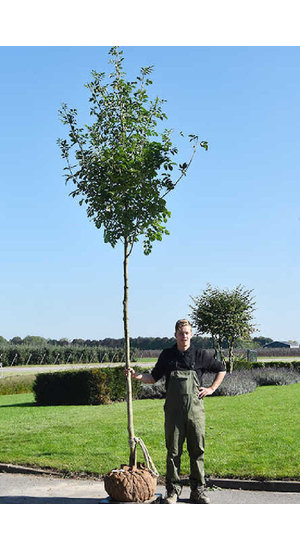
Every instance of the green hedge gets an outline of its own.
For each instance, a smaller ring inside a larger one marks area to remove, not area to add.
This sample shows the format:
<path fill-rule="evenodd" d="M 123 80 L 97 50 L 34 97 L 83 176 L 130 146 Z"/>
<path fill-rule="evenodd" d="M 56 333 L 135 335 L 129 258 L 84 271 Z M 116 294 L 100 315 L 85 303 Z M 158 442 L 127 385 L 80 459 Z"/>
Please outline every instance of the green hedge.
<path fill-rule="evenodd" d="M 233 370 L 235 371 L 239 370 L 252 369 L 263 368 L 261 367 L 268 368 L 284 368 L 295 369 L 300 371 L 300 361 L 292 361 L 288 362 L 280 361 L 269 361 L 264 363 L 262 362 L 251 362 L 244 360 L 235 360 Z"/>
<path fill-rule="evenodd" d="M 74 371 L 68 371 L 49 373 L 42 373 L 37 375 L 33 387 L 36 403 L 39 405 L 93 405 L 104 404 L 115 401 L 122 401 L 126 399 L 126 378 L 123 371 L 123 367 L 115 367 L 113 368 L 102 368 L 82 369 Z M 139 383 L 132 379 L 132 390 L 133 398 L 137 397 Z M 143 369 L 135 368 L 136 372 L 143 372 Z"/>

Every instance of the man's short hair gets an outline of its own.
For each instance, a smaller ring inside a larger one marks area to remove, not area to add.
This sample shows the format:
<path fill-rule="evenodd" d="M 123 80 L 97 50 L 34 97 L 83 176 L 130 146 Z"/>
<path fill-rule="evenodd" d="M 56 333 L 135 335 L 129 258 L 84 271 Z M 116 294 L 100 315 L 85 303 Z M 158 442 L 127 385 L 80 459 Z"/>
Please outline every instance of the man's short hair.
<path fill-rule="evenodd" d="M 186 319 L 180 319 L 176 322 L 175 327 L 175 335 L 177 331 L 184 326 L 189 326 L 192 331 L 192 326 L 190 322 Z"/>

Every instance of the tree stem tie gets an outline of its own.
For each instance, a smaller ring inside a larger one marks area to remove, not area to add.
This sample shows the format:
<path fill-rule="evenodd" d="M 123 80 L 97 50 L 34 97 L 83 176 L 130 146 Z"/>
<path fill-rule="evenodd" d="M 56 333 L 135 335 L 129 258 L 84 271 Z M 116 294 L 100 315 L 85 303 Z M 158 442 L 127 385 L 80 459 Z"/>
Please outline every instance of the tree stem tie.
<path fill-rule="evenodd" d="M 142 450 L 145 460 L 147 468 L 149 469 L 154 476 L 158 477 L 160 475 L 159 474 L 153 462 L 148 450 L 146 446 L 141 438 L 135 436 L 134 438 L 129 440 L 129 445 L 133 444 L 134 445 L 134 449 L 136 448 L 137 444 L 139 444 Z"/>

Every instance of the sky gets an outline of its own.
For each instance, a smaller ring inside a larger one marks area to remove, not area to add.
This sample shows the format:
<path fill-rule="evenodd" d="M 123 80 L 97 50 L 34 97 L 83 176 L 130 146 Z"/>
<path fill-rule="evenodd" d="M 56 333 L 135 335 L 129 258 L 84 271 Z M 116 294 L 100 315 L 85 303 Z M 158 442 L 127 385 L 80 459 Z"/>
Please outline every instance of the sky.
<path fill-rule="evenodd" d="M 299 133 L 300 51 L 298 46 L 188 45 L 131 45 L 123 46 L 125 70 L 129 79 L 135 79 L 141 67 L 153 65 L 151 94 L 167 100 L 164 107 L 168 118 L 163 127 L 173 128 L 173 142 L 179 146 L 178 162 L 188 160 L 191 151 L 188 140 L 180 138 L 179 132 L 196 134 L 209 143 L 209 150 L 199 149 L 185 178 L 168 197 L 167 205 L 172 215 L 167 225 L 170 235 L 155 243 L 150 256 L 144 256 L 141 242 L 135 246 L 129 262 L 129 323 L 131 336 L 172 337 L 176 319 L 189 316 L 192 297 L 199 296 L 209 283 L 222 289 L 242 286 L 253 291 L 256 307 L 254 321 L 258 330 L 253 336 L 267 336 L 275 340 L 300 340 L 299 243 L 300 223 L 299 152 L 300 138 Z M 87 217 L 85 210 L 69 194 L 73 188 L 64 181 L 64 165 L 57 142 L 66 132 L 59 119 L 58 110 L 63 102 L 77 109 L 81 123 L 89 123 L 88 92 L 84 84 L 90 81 L 92 69 L 109 74 L 108 53 L 110 45 L 31 45 L 1 45 L 0 50 L 1 82 L 0 95 L 1 143 L 0 270 L 1 314 L 0 334 L 8 340 L 15 336 L 38 335 L 47 338 L 90 339 L 119 338 L 123 336 L 122 305 L 123 292 L 122 247 L 112 248 L 103 242 L 103 235 Z"/>

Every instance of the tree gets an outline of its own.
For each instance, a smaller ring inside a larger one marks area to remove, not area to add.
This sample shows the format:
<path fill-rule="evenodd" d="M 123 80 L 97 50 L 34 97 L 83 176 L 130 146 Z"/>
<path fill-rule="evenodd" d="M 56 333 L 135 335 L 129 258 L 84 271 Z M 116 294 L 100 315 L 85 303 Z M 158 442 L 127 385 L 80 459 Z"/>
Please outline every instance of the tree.
<path fill-rule="evenodd" d="M 215 288 L 208 284 L 206 290 L 199 296 L 192 299 L 195 305 L 190 306 L 192 311 L 191 318 L 197 330 L 198 334 L 211 334 L 215 351 L 220 353 L 221 360 L 225 363 L 225 358 L 223 350 L 223 345 L 225 341 L 227 342 L 229 359 L 229 372 L 233 371 L 233 351 L 235 342 L 239 339 L 250 338 L 250 334 L 256 329 L 251 323 L 255 304 L 251 295 L 253 291 L 245 289 L 240 285 L 232 290 L 222 290 Z"/>
<path fill-rule="evenodd" d="M 27 345 L 36 346 L 38 347 L 43 346 L 47 344 L 47 340 L 45 338 L 38 336 L 27 335 L 23 340 L 22 343 Z"/>
<path fill-rule="evenodd" d="M 69 342 L 70 343 L 68 339 L 66 337 L 62 337 L 61 339 L 60 337 L 59 343 L 58 341 L 59 346 L 63 346 L 64 347 L 69 346 Z"/>
<path fill-rule="evenodd" d="M 124 283 L 123 306 L 123 316 L 126 368 L 130 365 L 130 348 L 128 314 L 128 260 L 135 243 L 143 236 L 144 254 L 149 255 L 155 240 L 161 241 L 164 234 L 168 234 L 165 225 L 171 213 L 167 210 L 165 197 L 186 174 L 198 146 L 198 137 L 194 135 L 189 136 L 193 148 L 191 158 L 188 163 L 178 164 L 173 160 L 178 151 L 171 143 L 171 130 L 158 131 L 157 123 L 167 118 L 162 109 L 163 101 L 158 98 L 151 100 L 146 92 L 152 82 L 149 78 L 153 67 L 142 68 L 135 81 L 128 81 L 124 78 L 122 53 L 116 46 L 109 50 L 110 62 L 114 68 L 109 77 L 109 82 L 105 83 L 105 74 L 92 71 L 93 81 L 85 85 L 90 93 L 90 114 L 93 120 L 92 124 L 79 127 L 77 121 L 77 110 L 69 108 L 64 104 L 59 112 L 63 123 L 69 127 L 68 139 L 58 140 L 62 156 L 66 161 L 66 182 L 72 182 L 76 188 L 69 194 L 74 198 L 79 197 L 79 205 L 86 205 L 88 217 L 92 219 L 98 229 L 104 228 L 104 242 L 114 247 L 120 241 L 123 246 L 123 277 Z M 131 377 L 127 376 L 127 405 L 130 452 L 130 466 L 136 463 L 132 409 Z M 172 173 L 175 166 L 179 170 L 177 180 L 172 179 Z M 207 149 L 207 142 L 201 142 L 199 145 Z"/>
<path fill-rule="evenodd" d="M 80 338 L 76 338 L 78 339 L 73 339 L 72 341 L 72 345 L 83 346 L 85 345 L 85 340 Z"/>
<path fill-rule="evenodd" d="M 17 336 L 13 337 L 10 341 L 11 344 L 16 345 L 21 345 L 23 343 L 23 339 L 21 337 Z"/>
<path fill-rule="evenodd" d="M 274 340 L 270 339 L 272 338 L 266 337 L 260 336 L 262 337 L 255 337 L 254 336 L 253 341 L 256 345 L 257 343 L 259 347 L 263 347 L 265 344 L 270 343 Z"/>
<path fill-rule="evenodd" d="M 288 340 L 288 343 L 292 346 L 297 346 L 295 347 L 299 346 L 299 342 L 295 340 Z"/>

